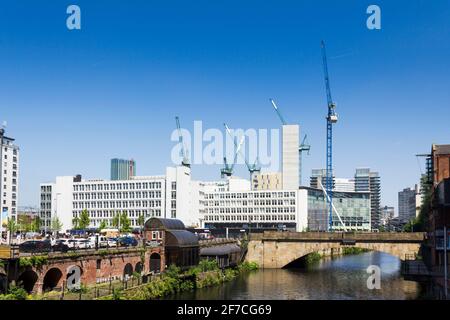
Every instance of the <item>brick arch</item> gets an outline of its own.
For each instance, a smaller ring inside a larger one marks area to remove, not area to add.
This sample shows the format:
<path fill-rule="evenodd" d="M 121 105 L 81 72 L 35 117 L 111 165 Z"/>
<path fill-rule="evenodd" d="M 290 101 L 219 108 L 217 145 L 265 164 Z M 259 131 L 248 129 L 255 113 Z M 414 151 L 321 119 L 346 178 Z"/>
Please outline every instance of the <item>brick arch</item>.
<path fill-rule="evenodd" d="M 62 284 L 64 280 L 64 274 L 62 270 L 57 267 L 53 267 L 48 269 L 43 278 L 42 285 L 42 289 L 45 293 L 45 291 L 50 291 L 57 287 L 62 286 Z"/>
<path fill-rule="evenodd" d="M 38 282 L 39 277 L 37 273 L 32 269 L 31 268 L 22 272 L 17 279 L 17 284 L 22 287 L 29 293 L 35 291 L 35 287 L 37 282 Z"/>

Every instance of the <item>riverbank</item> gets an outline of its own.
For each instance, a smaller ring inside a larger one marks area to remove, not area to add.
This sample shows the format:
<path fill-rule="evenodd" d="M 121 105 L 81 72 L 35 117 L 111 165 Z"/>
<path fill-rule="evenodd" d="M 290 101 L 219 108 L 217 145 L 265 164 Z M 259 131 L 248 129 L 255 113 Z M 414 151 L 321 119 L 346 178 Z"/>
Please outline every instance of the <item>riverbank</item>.
<path fill-rule="evenodd" d="M 150 300 L 159 299 L 169 295 L 185 291 L 192 291 L 196 289 L 220 285 L 225 282 L 231 281 L 241 274 L 259 269 L 256 263 L 244 262 L 234 268 L 228 268 L 223 270 L 219 269 L 216 260 L 202 260 L 199 265 L 184 272 L 179 268 L 171 265 L 161 277 L 150 282 L 137 287 L 132 288 L 128 290 L 114 290 L 112 295 L 106 296 L 98 299 L 105 300 Z"/>

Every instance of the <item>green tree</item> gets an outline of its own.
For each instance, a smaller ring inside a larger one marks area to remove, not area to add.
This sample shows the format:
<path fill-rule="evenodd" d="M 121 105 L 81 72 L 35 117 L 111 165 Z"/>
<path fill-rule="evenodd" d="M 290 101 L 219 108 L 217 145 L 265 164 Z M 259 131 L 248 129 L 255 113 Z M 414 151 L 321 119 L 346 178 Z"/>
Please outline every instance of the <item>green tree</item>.
<path fill-rule="evenodd" d="M 57 216 L 55 216 L 51 221 L 51 230 L 54 232 L 60 232 L 63 226 L 62 222 L 61 222 Z"/>
<path fill-rule="evenodd" d="M 139 214 L 139 216 L 137 220 L 137 224 L 142 227 L 144 226 L 145 222 L 145 218 L 143 214 Z"/>
<path fill-rule="evenodd" d="M 100 223 L 99 228 L 98 226 L 99 231 L 100 231 L 107 228 L 107 225 L 106 220 L 102 220 Z"/>
<path fill-rule="evenodd" d="M 85 209 L 83 209 L 80 215 L 79 226 L 80 229 L 86 229 L 90 224 L 90 220 L 88 211 Z"/>
<path fill-rule="evenodd" d="M 79 225 L 80 219 L 78 217 L 74 217 L 72 220 L 72 223 L 73 229 L 77 230 L 78 228 L 79 230 Z"/>
<path fill-rule="evenodd" d="M 119 228 L 120 220 L 120 213 L 116 213 L 113 218 L 112 222 L 112 226 L 115 228 Z"/>
<path fill-rule="evenodd" d="M 125 211 L 121 213 L 120 218 L 120 231 L 123 232 L 130 232 L 131 230 L 131 223 L 129 218 L 128 217 L 127 213 Z"/>
<path fill-rule="evenodd" d="M 41 219 L 39 217 L 35 217 L 35 220 L 34 218 L 30 225 L 30 230 L 28 231 L 34 232 L 38 232 L 41 226 Z"/>

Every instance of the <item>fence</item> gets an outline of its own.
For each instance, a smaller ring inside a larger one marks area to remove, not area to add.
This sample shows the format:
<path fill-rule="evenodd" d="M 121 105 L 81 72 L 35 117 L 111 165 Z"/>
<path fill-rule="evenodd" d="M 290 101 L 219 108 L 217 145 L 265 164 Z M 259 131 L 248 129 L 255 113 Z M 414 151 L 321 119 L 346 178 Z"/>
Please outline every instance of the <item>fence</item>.
<path fill-rule="evenodd" d="M 62 285 L 63 286 L 52 288 L 51 291 L 44 293 L 42 299 L 45 300 L 91 300 L 111 295 L 117 290 L 128 290 L 142 285 L 151 281 L 153 281 L 161 276 L 160 274 L 147 274 L 149 275 L 133 276 L 130 277 L 126 280 L 111 280 L 108 282 L 86 287 L 82 285 L 79 289 L 74 289 L 72 290 L 68 289 L 65 280 Z"/>

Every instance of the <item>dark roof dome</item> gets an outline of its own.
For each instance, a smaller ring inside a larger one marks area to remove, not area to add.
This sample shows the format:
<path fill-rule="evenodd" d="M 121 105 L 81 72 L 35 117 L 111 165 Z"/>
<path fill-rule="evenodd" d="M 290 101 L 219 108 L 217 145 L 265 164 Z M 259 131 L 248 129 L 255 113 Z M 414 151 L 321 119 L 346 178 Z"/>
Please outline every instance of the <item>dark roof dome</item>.
<path fill-rule="evenodd" d="M 145 223 L 144 229 L 147 230 L 155 229 L 170 230 L 185 230 L 185 226 L 181 220 L 175 219 L 170 219 L 153 217 L 148 219 Z"/>

